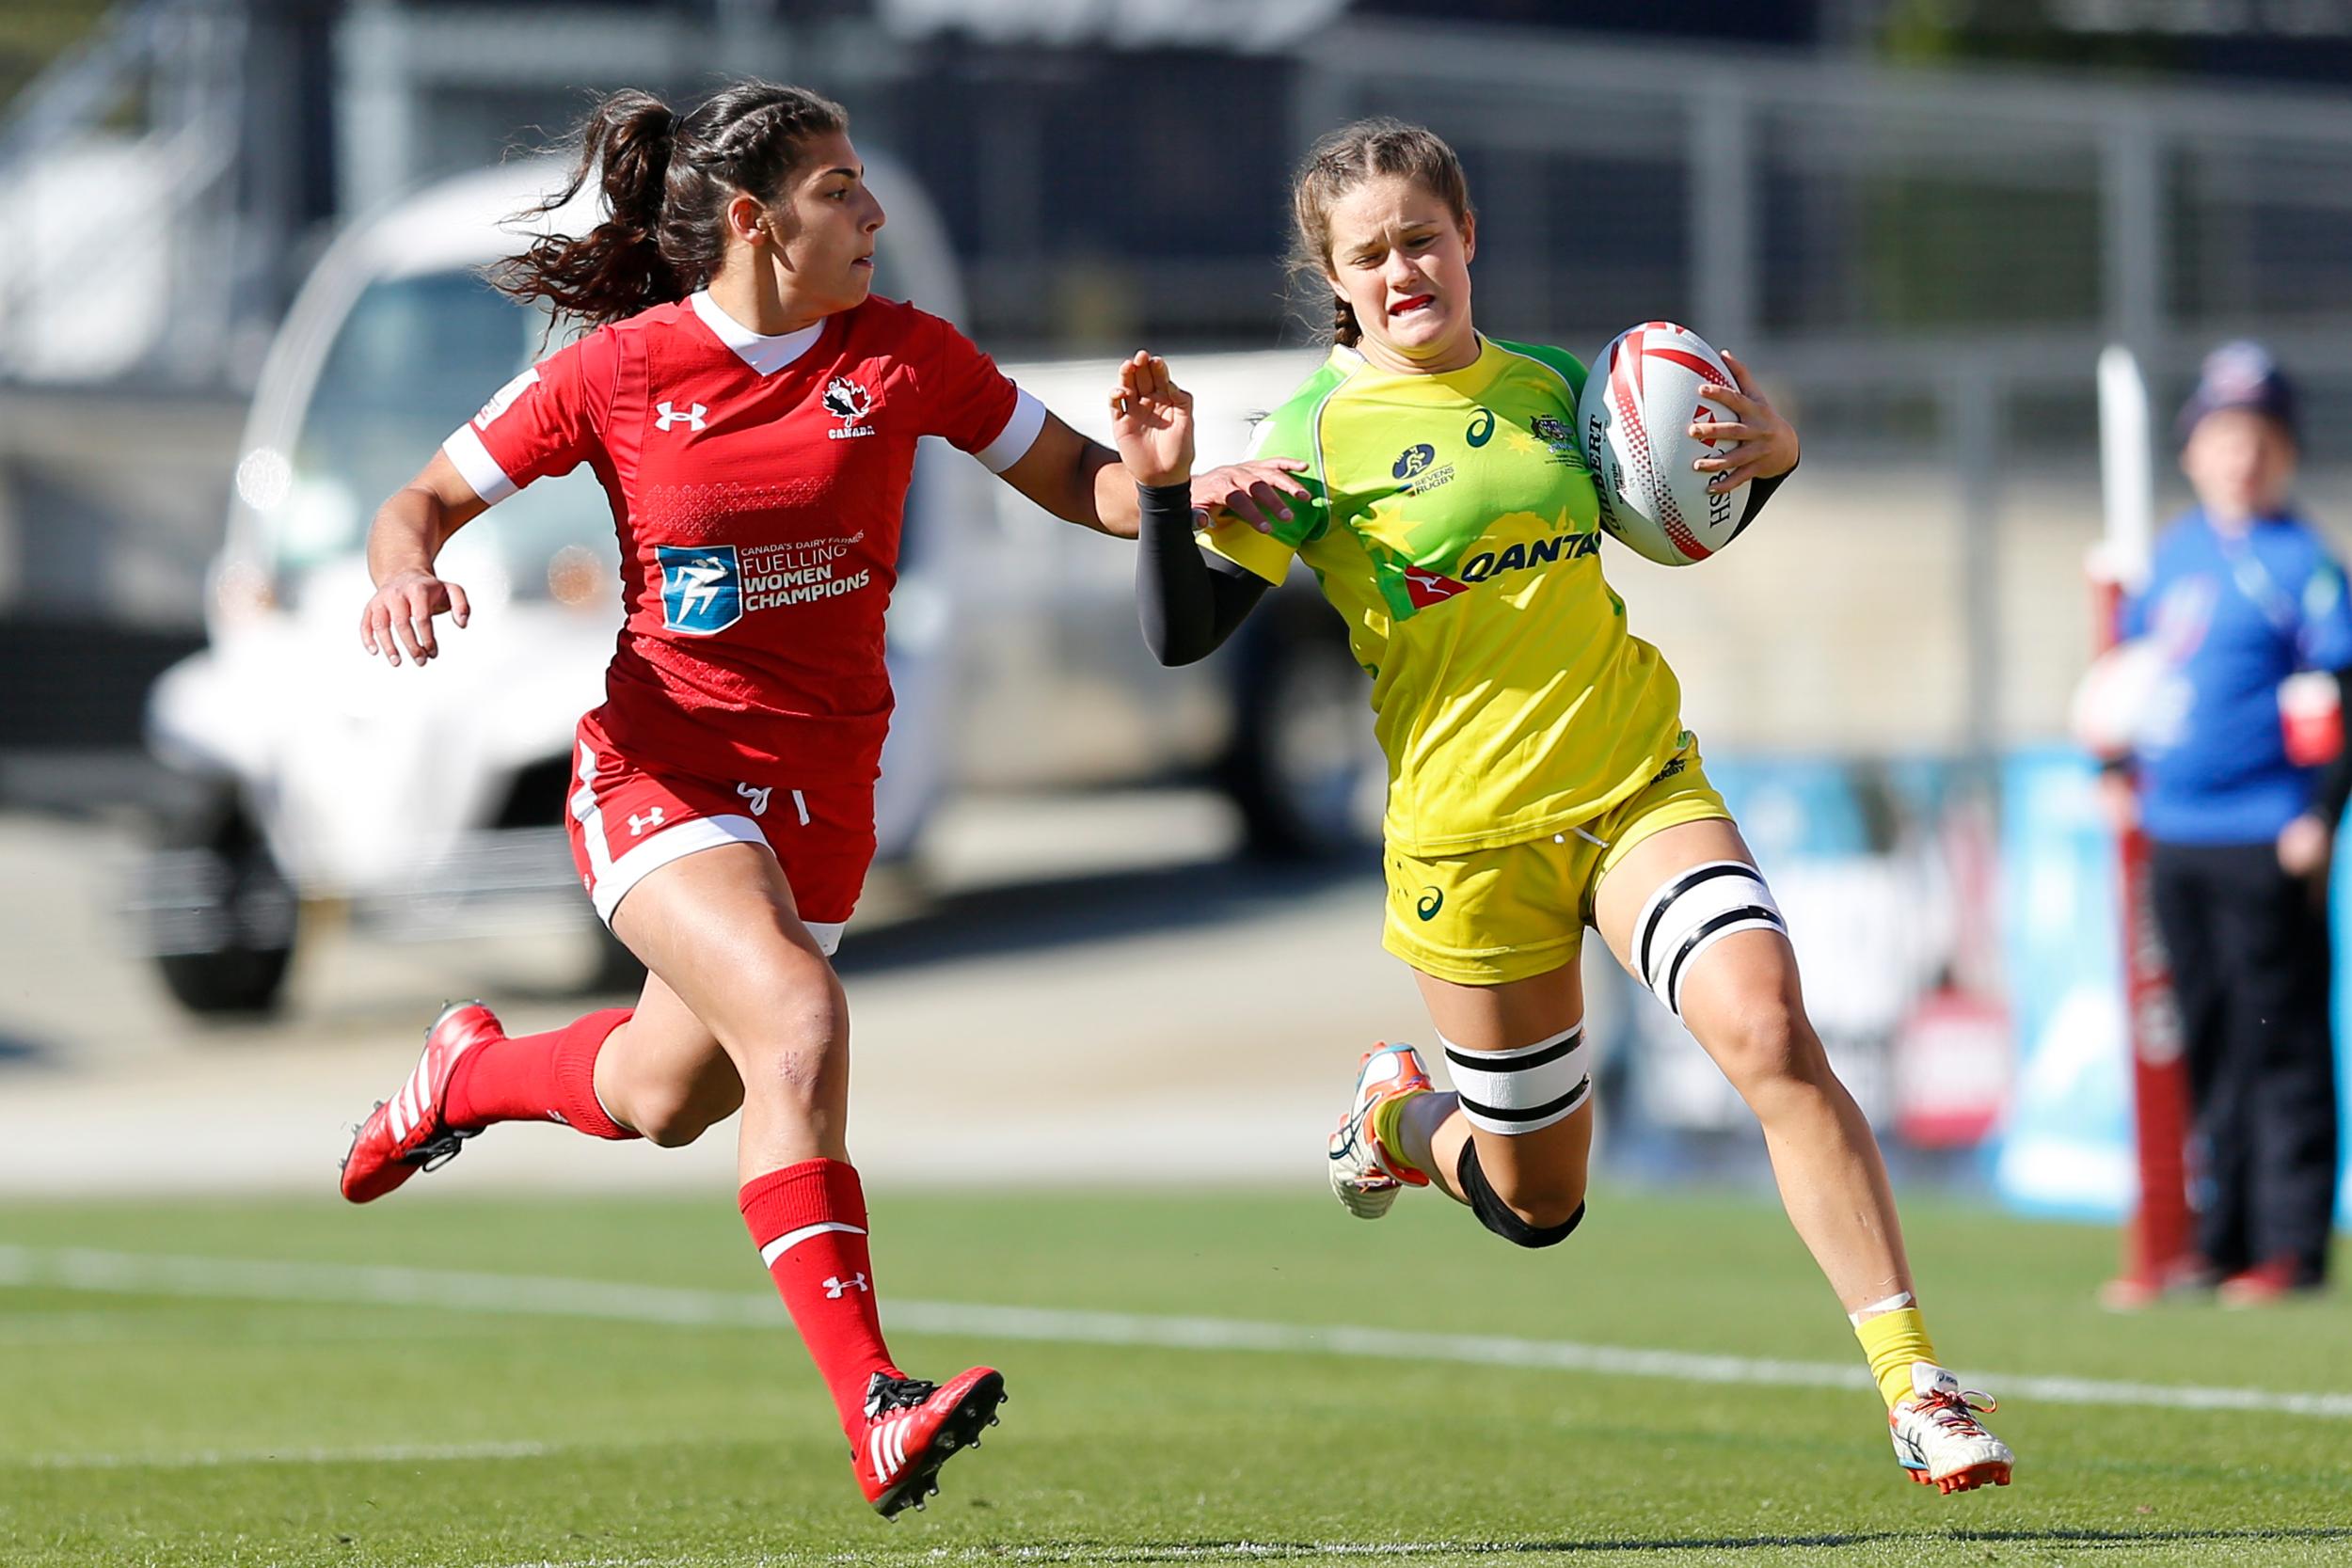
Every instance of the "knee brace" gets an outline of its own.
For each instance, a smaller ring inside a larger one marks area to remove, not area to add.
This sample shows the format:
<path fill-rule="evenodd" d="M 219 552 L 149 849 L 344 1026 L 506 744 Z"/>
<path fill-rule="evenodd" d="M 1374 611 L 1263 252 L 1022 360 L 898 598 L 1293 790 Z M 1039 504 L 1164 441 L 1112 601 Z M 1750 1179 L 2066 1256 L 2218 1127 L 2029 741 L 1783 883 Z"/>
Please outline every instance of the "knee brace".
<path fill-rule="evenodd" d="M 1723 861 L 1694 866 L 1662 885 L 1645 903 L 1635 924 L 1630 953 L 1639 977 L 1678 1018 L 1680 986 L 1692 961 L 1715 942 L 1740 930 L 1772 929 L 1787 934 L 1786 923 L 1760 874 L 1746 863 Z"/>
<path fill-rule="evenodd" d="M 1580 1224 L 1587 1208 L 1581 1201 L 1566 1220 L 1553 1227 L 1534 1227 L 1513 1212 L 1493 1190 L 1480 1165 L 1475 1139 L 1466 1142 L 1456 1164 L 1456 1180 L 1474 1214 L 1486 1228 L 1517 1245 L 1528 1248 L 1549 1247 L 1565 1239 Z"/>
<path fill-rule="evenodd" d="M 1501 1051 L 1467 1051 L 1439 1037 L 1449 1071 L 1466 1118 L 1477 1129 L 1504 1135 L 1521 1135 L 1542 1131 L 1568 1117 L 1591 1097 L 1590 1051 L 1580 1023 L 1534 1045 Z"/>

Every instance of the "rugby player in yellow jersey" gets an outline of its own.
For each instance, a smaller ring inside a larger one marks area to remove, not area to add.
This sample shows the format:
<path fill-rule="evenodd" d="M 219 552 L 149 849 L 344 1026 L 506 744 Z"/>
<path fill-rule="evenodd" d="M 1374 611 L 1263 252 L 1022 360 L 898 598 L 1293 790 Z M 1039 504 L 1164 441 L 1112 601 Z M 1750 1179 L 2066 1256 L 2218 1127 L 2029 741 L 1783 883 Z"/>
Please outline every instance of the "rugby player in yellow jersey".
<path fill-rule="evenodd" d="M 1563 351 L 1483 337 L 1470 317 L 1475 221 L 1458 160 L 1426 129 L 1371 119 L 1327 136 L 1312 150 L 1294 190 L 1299 258 L 1334 300 L 1331 358 L 1261 425 L 1255 475 L 1222 469 L 1214 507 L 1195 517 L 1190 402 L 1156 357 L 1130 359 L 1111 398 L 1120 453 L 1143 493 L 1138 595 L 1148 642 L 1169 664 L 1205 657 L 1300 556 L 1347 622 L 1388 761 L 1386 946 L 1414 968 L 1455 1089 L 1437 1093 L 1409 1046 L 1370 1053 L 1329 1152 L 1333 1189 L 1353 1214 L 1379 1218 L 1405 1186 L 1436 1186 L 1518 1245 L 1546 1247 L 1565 1238 L 1583 1215 L 1594 1113 L 1578 956 L 1586 925 L 1683 1021 L 1759 1119 L 1788 1213 L 1850 1315 L 1883 1396 L 1898 1461 L 1914 1479 L 1949 1492 L 2010 1481 L 2013 1455 L 1977 1418 L 1992 1406 L 1938 1364 L 1922 1322 L 1884 1165 L 1867 1123 L 1833 1072 L 1806 1015 L 1783 919 L 1681 721 L 1678 685 L 1656 649 L 1632 635 L 1602 572 L 1595 488 L 1573 427 L 1585 369 Z M 1739 388 L 1720 395 L 1737 422 L 1708 427 L 1724 451 L 1697 462 L 1720 491 L 1750 484 L 1749 515 L 1798 458 L 1798 436 L 1728 354 Z M 1271 459 L 1290 482 L 1265 482 Z"/>

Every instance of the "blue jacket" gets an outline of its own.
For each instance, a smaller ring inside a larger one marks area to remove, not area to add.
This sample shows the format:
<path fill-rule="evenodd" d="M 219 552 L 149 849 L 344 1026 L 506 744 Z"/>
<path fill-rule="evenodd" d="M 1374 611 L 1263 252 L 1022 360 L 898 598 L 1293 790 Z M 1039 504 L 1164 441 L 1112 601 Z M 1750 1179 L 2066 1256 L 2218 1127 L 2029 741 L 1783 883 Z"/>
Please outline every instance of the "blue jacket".
<path fill-rule="evenodd" d="M 2279 684 L 2298 670 L 2338 671 L 2352 665 L 2352 604 L 2347 603 L 2344 573 L 2311 527 L 2291 513 L 2259 519 L 2234 537 L 2217 531 L 2200 508 L 2185 515 L 2158 540 L 2147 588 L 2123 607 L 2122 636 L 2153 638 L 2169 669 L 2137 755 L 2146 832 L 2157 841 L 2206 845 L 2270 842 L 2295 816 L 2312 809 L 2321 769 L 2295 768 L 2286 759 L 2278 699 Z"/>

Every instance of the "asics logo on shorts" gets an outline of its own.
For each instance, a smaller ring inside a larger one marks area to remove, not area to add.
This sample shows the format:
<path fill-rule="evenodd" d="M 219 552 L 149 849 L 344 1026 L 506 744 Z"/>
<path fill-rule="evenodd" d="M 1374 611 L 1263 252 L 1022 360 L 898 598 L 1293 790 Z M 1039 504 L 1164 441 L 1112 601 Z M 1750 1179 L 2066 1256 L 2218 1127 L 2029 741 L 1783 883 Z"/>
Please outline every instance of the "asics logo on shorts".
<path fill-rule="evenodd" d="M 1417 916 L 1425 923 L 1434 919 L 1442 908 L 1444 897 L 1443 892 L 1433 885 L 1424 888 L 1415 907 Z"/>

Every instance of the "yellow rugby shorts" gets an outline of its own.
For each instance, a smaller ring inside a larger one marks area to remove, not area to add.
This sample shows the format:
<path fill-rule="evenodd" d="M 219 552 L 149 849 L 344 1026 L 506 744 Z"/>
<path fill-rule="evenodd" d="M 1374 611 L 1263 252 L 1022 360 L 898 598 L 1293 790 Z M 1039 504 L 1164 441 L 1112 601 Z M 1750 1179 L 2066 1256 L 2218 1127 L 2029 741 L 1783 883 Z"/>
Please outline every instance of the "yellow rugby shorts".
<path fill-rule="evenodd" d="M 1637 845 L 1660 831 L 1689 822 L 1731 816 L 1722 798 L 1706 778 L 1694 741 L 1685 731 L 1684 745 L 1648 785 L 1596 820 L 1532 841 L 1424 859 L 1388 849 L 1384 947 L 1418 971 L 1460 985 L 1494 985 L 1532 977 L 1576 960 L 1599 881 Z"/>

